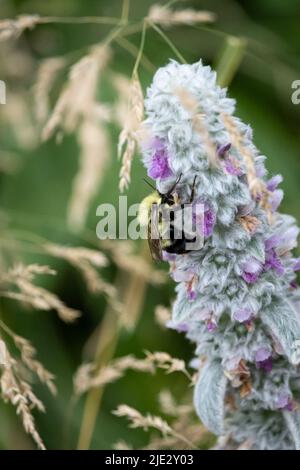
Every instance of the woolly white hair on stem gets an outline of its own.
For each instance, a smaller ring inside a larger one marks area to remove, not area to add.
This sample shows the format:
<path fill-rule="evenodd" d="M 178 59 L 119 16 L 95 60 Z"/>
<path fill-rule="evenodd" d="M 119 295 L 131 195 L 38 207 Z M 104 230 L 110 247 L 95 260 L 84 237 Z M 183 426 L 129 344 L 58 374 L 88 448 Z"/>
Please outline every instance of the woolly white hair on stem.
<path fill-rule="evenodd" d="M 300 433 L 298 403 L 300 399 L 300 376 L 296 365 L 300 363 L 299 345 L 300 341 L 300 290 L 297 285 L 296 271 L 300 269 L 300 262 L 293 257 L 292 250 L 297 244 L 298 229 L 293 218 L 276 212 L 284 194 L 277 188 L 282 179 L 279 175 L 269 179 L 264 164 L 265 158 L 253 144 L 251 128 L 233 115 L 236 102 L 226 96 L 226 90 L 217 86 L 215 73 L 201 62 L 190 65 L 181 65 L 172 60 L 168 65 L 158 70 L 148 91 L 145 102 L 146 118 L 145 124 L 149 140 L 143 144 L 143 160 L 149 176 L 154 179 L 158 190 L 164 194 L 168 191 L 182 172 L 182 177 L 176 191 L 183 203 L 189 199 L 193 182 L 196 175 L 195 200 L 204 204 L 204 216 L 200 228 L 204 237 L 204 245 L 200 250 L 178 255 L 163 253 L 170 266 L 171 275 L 177 284 L 172 316 L 172 327 L 184 332 L 196 345 L 196 354 L 199 366 L 199 379 L 195 388 L 194 401 L 196 410 L 204 424 L 215 434 L 229 437 L 219 441 L 222 448 L 237 448 L 247 442 L 247 449 L 299 449 Z"/>

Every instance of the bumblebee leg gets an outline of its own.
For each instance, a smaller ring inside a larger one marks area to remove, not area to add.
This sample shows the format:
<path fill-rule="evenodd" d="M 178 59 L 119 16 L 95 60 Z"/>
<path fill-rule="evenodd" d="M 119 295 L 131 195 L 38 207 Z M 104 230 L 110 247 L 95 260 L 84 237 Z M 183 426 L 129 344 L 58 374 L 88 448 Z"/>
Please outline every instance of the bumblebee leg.
<path fill-rule="evenodd" d="M 197 174 L 194 178 L 191 192 L 190 203 L 192 203 L 194 199 L 195 191 L 195 185 L 197 177 Z"/>

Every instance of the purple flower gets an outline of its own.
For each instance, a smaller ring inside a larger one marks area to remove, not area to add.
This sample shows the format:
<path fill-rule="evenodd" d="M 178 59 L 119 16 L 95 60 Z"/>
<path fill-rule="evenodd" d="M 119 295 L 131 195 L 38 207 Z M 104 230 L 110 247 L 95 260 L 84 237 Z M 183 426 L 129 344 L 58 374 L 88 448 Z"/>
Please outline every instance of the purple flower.
<path fill-rule="evenodd" d="M 179 332 L 184 332 L 185 334 L 188 330 L 188 325 L 186 323 L 182 323 L 176 324 L 171 320 L 167 322 L 166 325 L 169 329 L 171 329 L 175 330 Z"/>
<path fill-rule="evenodd" d="M 274 269 L 278 275 L 280 275 L 284 274 L 284 268 L 282 263 L 276 253 L 275 249 L 273 248 L 266 252 L 266 258 L 264 266 L 264 270 L 267 271 L 271 269 Z"/>
<path fill-rule="evenodd" d="M 175 282 L 191 282 L 194 276 L 194 272 L 177 269 L 178 270 L 174 270 L 171 274 L 172 277 Z"/>
<path fill-rule="evenodd" d="M 198 371 L 200 367 L 201 363 L 199 358 L 197 357 L 193 358 L 189 363 L 189 367 L 190 367 Z"/>
<path fill-rule="evenodd" d="M 291 250 L 297 246 L 297 238 L 299 234 L 299 228 L 295 226 L 292 226 L 284 232 L 281 238 L 280 243 L 278 247 L 280 252 L 285 253 Z"/>
<path fill-rule="evenodd" d="M 162 252 L 162 257 L 164 261 L 173 262 L 176 260 L 176 254 L 169 253 L 165 251 Z"/>
<path fill-rule="evenodd" d="M 278 409 L 282 409 L 290 411 L 293 411 L 293 403 L 291 398 L 288 393 L 283 392 L 281 393 L 280 393 L 276 403 L 276 408 Z"/>
<path fill-rule="evenodd" d="M 218 149 L 217 153 L 219 157 L 224 157 L 227 152 L 228 152 L 231 147 L 231 143 L 226 143 L 228 144 L 221 145 Z"/>
<path fill-rule="evenodd" d="M 283 177 L 281 175 L 277 175 L 273 177 L 267 182 L 267 189 L 272 192 L 274 192 L 277 188 L 279 184 L 283 181 Z"/>
<path fill-rule="evenodd" d="M 154 151 L 151 162 L 150 167 L 148 170 L 148 176 L 154 179 L 165 179 L 173 175 L 173 173 L 169 166 L 169 155 L 167 150 L 162 140 L 157 138 L 153 141 L 152 147 Z"/>
<path fill-rule="evenodd" d="M 242 308 L 235 311 L 234 315 L 234 319 L 239 322 L 241 323 L 246 322 L 250 320 L 253 314 L 253 312 L 248 308 Z"/>
<path fill-rule="evenodd" d="M 171 275 L 175 282 L 184 282 L 186 286 L 186 291 L 188 299 L 192 301 L 196 299 L 196 292 L 195 288 L 198 279 L 197 276 L 193 270 L 188 270 L 174 269 L 171 273 Z"/>
<path fill-rule="evenodd" d="M 258 164 L 256 167 L 256 174 L 257 178 L 258 178 L 262 179 L 266 174 L 266 169 L 264 165 L 265 164 Z"/>
<path fill-rule="evenodd" d="M 255 361 L 258 362 L 262 362 L 269 358 L 271 356 L 271 352 L 269 348 L 263 346 L 258 349 L 255 354 Z"/>
<path fill-rule="evenodd" d="M 271 372 L 273 365 L 273 361 L 271 357 L 264 361 L 258 362 L 256 364 L 258 368 L 262 369 L 267 373 Z"/>
<path fill-rule="evenodd" d="M 240 167 L 239 162 L 238 160 L 228 154 L 228 150 L 229 151 L 231 147 L 231 143 L 227 143 L 220 146 L 217 151 L 218 156 L 223 159 L 223 164 L 225 169 L 229 174 L 237 176 L 242 176 L 243 172 Z"/>
<path fill-rule="evenodd" d="M 196 298 L 196 294 L 195 290 L 192 289 L 194 288 L 188 288 L 187 291 L 187 296 L 190 301 L 194 301 Z"/>
<path fill-rule="evenodd" d="M 269 198 L 269 202 L 272 212 L 275 212 L 278 208 L 282 201 L 284 194 L 282 190 L 281 189 L 277 189 L 279 190 L 276 190 L 271 194 Z"/>
<path fill-rule="evenodd" d="M 295 279 L 291 281 L 290 284 L 290 288 L 292 289 L 296 289 L 298 288 L 298 284 L 296 279 Z"/>
<path fill-rule="evenodd" d="M 292 226 L 287 229 L 282 233 L 275 234 L 271 237 L 265 241 L 265 245 L 266 251 L 270 251 L 272 248 L 276 248 L 276 253 L 280 254 L 284 254 L 297 246 L 297 239 L 299 232 L 298 227 Z"/>
<path fill-rule="evenodd" d="M 205 321 L 210 319 L 212 315 L 212 313 L 211 309 L 207 308 L 204 308 L 200 310 L 197 310 L 197 312 L 195 312 L 195 318 L 198 320 Z"/>
<path fill-rule="evenodd" d="M 249 258 L 249 259 L 243 266 L 242 278 L 248 283 L 251 284 L 255 282 L 256 282 L 262 271 L 262 265 L 257 259 L 253 258 Z"/>
<path fill-rule="evenodd" d="M 187 324 L 183 323 L 182 323 L 178 325 L 177 326 L 176 330 L 179 332 L 188 332 L 189 327 L 188 326 Z"/>
<path fill-rule="evenodd" d="M 207 324 L 207 328 L 209 332 L 211 332 L 215 331 L 215 330 L 217 327 L 217 323 L 212 319 L 208 321 Z"/>
<path fill-rule="evenodd" d="M 193 205 L 193 223 L 197 225 L 200 232 L 205 238 L 207 238 L 212 235 L 213 229 L 216 222 L 216 217 L 215 213 L 208 203 L 202 203 L 196 200 Z M 204 206 L 204 210 L 199 212 L 196 208 L 201 207 L 201 205 Z"/>
<path fill-rule="evenodd" d="M 271 353 L 269 349 L 265 347 L 260 347 L 257 351 L 255 355 L 255 359 L 257 368 L 263 369 L 264 371 L 268 373 L 272 370 L 273 364 Z"/>
<path fill-rule="evenodd" d="M 280 243 L 282 238 L 280 235 L 276 234 L 272 236 L 265 241 L 265 248 L 267 252 L 275 247 L 279 246 Z"/>
<path fill-rule="evenodd" d="M 247 283 L 251 284 L 256 282 L 259 276 L 258 274 L 245 272 L 242 275 L 243 278 Z"/>
<path fill-rule="evenodd" d="M 204 224 L 203 231 L 204 237 L 208 237 L 212 234 L 214 226 L 216 222 L 216 216 L 213 210 L 209 207 L 206 207 L 204 211 Z"/>
<path fill-rule="evenodd" d="M 235 159 L 231 157 L 227 157 L 224 161 L 225 170 L 230 174 L 236 176 L 241 176 L 243 173 L 242 169 L 240 168 L 238 160 Z"/>
<path fill-rule="evenodd" d="M 293 269 L 294 269 L 295 272 L 300 271 L 300 259 L 299 257 L 296 261 L 296 262 Z"/>

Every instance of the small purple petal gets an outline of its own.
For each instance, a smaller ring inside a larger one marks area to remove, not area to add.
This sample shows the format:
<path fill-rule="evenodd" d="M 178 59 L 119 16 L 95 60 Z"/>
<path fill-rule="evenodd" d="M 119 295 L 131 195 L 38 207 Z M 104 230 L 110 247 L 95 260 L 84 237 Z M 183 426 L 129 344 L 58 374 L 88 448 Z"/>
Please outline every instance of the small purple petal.
<path fill-rule="evenodd" d="M 269 199 L 269 201 L 271 208 L 272 212 L 275 212 L 278 208 L 282 201 L 284 194 L 282 190 L 280 189 L 278 189 L 273 192 Z"/>
<path fill-rule="evenodd" d="M 262 179 L 266 174 L 267 173 L 264 164 L 260 164 L 256 166 L 256 174 L 257 178 L 258 178 Z"/>
<path fill-rule="evenodd" d="M 283 275 L 285 271 L 284 267 L 281 262 L 274 249 L 272 249 L 266 252 L 266 260 L 264 266 L 264 270 L 267 271 L 271 269 L 274 269 L 278 275 Z"/>
<path fill-rule="evenodd" d="M 271 371 L 273 367 L 273 361 L 271 357 L 269 357 L 269 358 L 263 361 L 260 361 L 256 362 L 256 366 L 261 369 L 262 369 L 267 373 L 271 372 Z"/>
<path fill-rule="evenodd" d="M 182 332 L 186 333 L 188 330 L 189 329 L 187 324 L 183 323 L 176 324 L 171 320 L 167 322 L 166 325 L 169 329 L 171 329 L 175 330 L 179 332 Z"/>
<path fill-rule="evenodd" d="M 296 262 L 293 269 L 294 269 L 295 272 L 300 271 L 300 259 L 299 257 L 296 261 Z"/>
<path fill-rule="evenodd" d="M 279 246 L 282 237 L 280 237 L 280 236 L 276 234 L 266 240 L 265 242 L 265 246 L 267 252 L 268 251 L 273 248 Z"/>
<path fill-rule="evenodd" d="M 204 212 L 204 224 L 203 231 L 204 237 L 208 237 L 212 234 L 214 226 L 216 222 L 216 216 L 214 212 L 211 208 L 207 208 Z"/>
<path fill-rule="evenodd" d="M 142 150 L 145 151 L 150 151 L 150 150 L 154 151 L 159 150 L 163 150 L 165 146 L 164 143 L 163 139 L 161 139 L 157 137 L 152 137 L 147 136 L 146 138 L 142 140 L 141 145 Z"/>
<path fill-rule="evenodd" d="M 244 272 L 242 275 L 243 279 L 249 284 L 252 284 L 256 282 L 259 276 L 259 274 L 250 273 Z"/>
<path fill-rule="evenodd" d="M 277 175 L 273 177 L 267 182 L 267 189 L 272 192 L 274 192 L 277 188 L 279 184 L 283 181 L 283 179 L 282 175 Z"/>
<path fill-rule="evenodd" d="M 152 159 L 151 165 L 148 171 L 148 176 L 152 178 L 153 179 L 165 179 L 169 177 L 173 174 L 169 166 L 167 158 L 162 156 L 163 155 L 155 154 Z"/>
<path fill-rule="evenodd" d="M 253 314 L 253 312 L 248 308 L 244 308 L 237 310 L 234 314 L 234 319 L 241 323 L 246 322 L 250 320 Z"/>
<path fill-rule="evenodd" d="M 195 201 L 193 205 L 193 221 L 197 226 L 197 230 L 206 238 L 212 235 L 213 229 L 215 225 L 216 221 L 216 217 L 215 213 L 208 203 L 203 203 Z"/>
<path fill-rule="evenodd" d="M 290 282 L 290 288 L 295 289 L 296 289 L 298 288 L 298 284 L 296 279 Z"/>
<path fill-rule="evenodd" d="M 176 260 L 176 254 L 169 253 L 165 251 L 162 252 L 162 257 L 164 261 L 173 262 Z"/>
<path fill-rule="evenodd" d="M 260 347 L 256 352 L 255 356 L 255 360 L 256 362 L 260 362 L 264 361 L 270 357 L 271 355 L 271 350 L 265 347 Z"/>
<path fill-rule="evenodd" d="M 177 331 L 180 332 L 188 332 L 189 328 L 189 326 L 187 324 L 183 323 L 181 325 L 180 323 L 177 327 Z"/>
<path fill-rule="evenodd" d="M 169 166 L 169 155 L 167 150 L 162 140 L 157 138 L 156 137 L 152 143 L 152 148 L 154 152 L 152 156 L 152 160 L 150 166 L 148 170 L 148 176 L 154 179 L 165 179 L 173 175 L 173 173 Z"/>
<path fill-rule="evenodd" d="M 276 408 L 280 409 L 284 409 L 290 411 L 294 410 L 293 409 L 293 404 L 290 396 L 286 393 L 281 393 L 278 398 L 278 399 L 276 403 Z"/>
<path fill-rule="evenodd" d="M 189 300 L 194 301 L 196 298 L 196 292 L 194 290 L 190 289 L 187 290 L 187 295 Z"/>
<path fill-rule="evenodd" d="M 163 140 L 157 137 L 155 137 L 152 142 L 152 148 L 156 151 L 163 151 L 165 149 L 165 145 Z"/>
<path fill-rule="evenodd" d="M 243 264 L 243 269 L 242 276 L 244 280 L 248 283 L 252 283 L 256 282 L 262 271 L 262 265 L 259 261 L 254 258 L 249 258 L 247 262 Z"/>
<path fill-rule="evenodd" d="M 219 157 L 224 157 L 224 155 L 228 152 L 231 147 L 231 143 L 226 143 L 228 144 L 221 145 L 218 149 L 217 153 Z"/>
<path fill-rule="evenodd" d="M 282 253 L 284 253 L 291 250 L 297 246 L 297 240 L 299 233 L 299 228 L 295 226 L 292 226 L 284 232 L 281 236 L 280 242 L 277 247 L 277 252 L 278 250 Z"/>
<path fill-rule="evenodd" d="M 238 165 L 238 161 L 231 158 L 232 157 L 227 157 L 224 161 L 225 168 L 227 172 L 228 173 L 234 176 L 240 176 L 244 173 Z"/>
<path fill-rule="evenodd" d="M 199 358 L 197 357 L 193 358 L 189 363 L 189 367 L 190 367 L 196 370 L 199 370 L 201 363 Z"/>
<path fill-rule="evenodd" d="M 291 250 L 297 246 L 297 240 L 299 233 L 299 228 L 295 226 L 293 226 L 288 229 L 282 237 L 282 243 L 284 244 L 284 248 Z"/>
<path fill-rule="evenodd" d="M 207 322 L 207 328 L 209 332 L 212 332 L 216 330 L 217 326 L 216 322 L 212 320 L 211 320 Z"/>
<path fill-rule="evenodd" d="M 205 321 L 209 319 L 210 319 L 212 314 L 211 309 L 207 308 L 203 308 L 205 309 L 199 310 L 196 312 L 195 313 L 195 318 L 198 320 Z"/>
<path fill-rule="evenodd" d="M 290 400 L 288 404 L 286 405 L 285 409 L 288 411 L 292 412 L 294 409 L 293 402 Z"/>
<path fill-rule="evenodd" d="M 194 275 L 194 273 L 193 272 L 180 270 L 178 269 L 179 270 L 174 270 L 171 274 L 172 277 L 175 282 L 190 282 L 192 279 Z"/>

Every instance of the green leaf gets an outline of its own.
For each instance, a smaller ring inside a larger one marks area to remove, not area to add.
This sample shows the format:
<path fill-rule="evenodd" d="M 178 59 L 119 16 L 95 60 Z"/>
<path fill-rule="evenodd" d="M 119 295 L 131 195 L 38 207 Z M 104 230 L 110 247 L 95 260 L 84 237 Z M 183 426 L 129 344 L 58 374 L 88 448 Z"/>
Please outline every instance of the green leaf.
<path fill-rule="evenodd" d="M 284 300 L 284 301 L 273 303 L 266 309 L 264 311 L 261 316 L 262 321 L 267 327 L 272 335 L 274 335 L 281 345 L 285 354 L 291 363 L 295 365 L 300 363 L 300 316 L 291 302 Z"/>
<path fill-rule="evenodd" d="M 300 412 L 298 411 L 291 412 L 289 411 L 284 411 L 283 414 L 287 424 L 289 430 L 292 436 L 295 446 L 295 450 L 300 450 Z"/>
<path fill-rule="evenodd" d="M 249 254 L 253 256 L 258 260 L 263 263 L 265 262 L 265 244 L 263 240 L 256 237 L 253 237 L 247 246 L 247 250 Z"/>
<path fill-rule="evenodd" d="M 220 363 L 216 361 L 211 362 L 207 362 L 201 370 L 199 379 L 195 387 L 194 396 L 194 403 L 196 411 L 201 420 L 210 431 L 217 435 L 222 435 L 224 432 L 224 400 L 227 380 L 224 374 Z"/>

